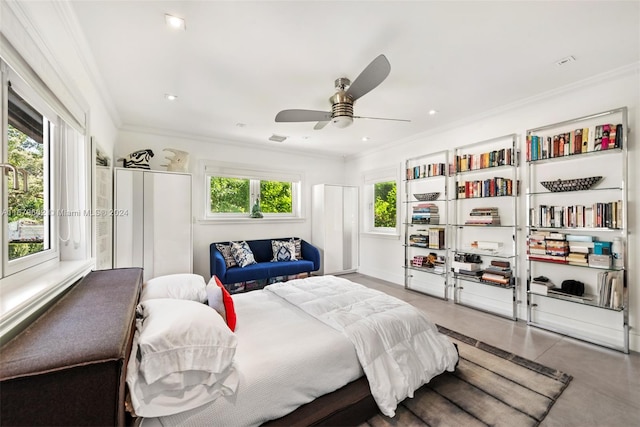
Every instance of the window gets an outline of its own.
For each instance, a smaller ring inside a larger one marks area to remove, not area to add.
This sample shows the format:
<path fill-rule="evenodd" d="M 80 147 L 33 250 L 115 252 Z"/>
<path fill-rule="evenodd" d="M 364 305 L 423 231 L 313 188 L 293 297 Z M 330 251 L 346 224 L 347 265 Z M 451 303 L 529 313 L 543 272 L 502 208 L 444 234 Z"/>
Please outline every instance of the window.
<path fill-rule="evenodd" d="M 4 186 L 7 196 L 4 202 L 2 225 L 6 231 L 2 244 L 3 261 L 2 276 L 12 274 L 58 256 L 53 225 L 53 196 L 50 183 L 53 157 L 51 153 L 56 127 L 50 119 L 58 119 L 56 115 L 34 95 L 26 83 L 12 73 L 6 71 L 6 98 L 7 118 L 3 125 L 7 146 L 3 146 L 2 169 L 6 178 Z"/>
<path fill-rule="evenodd" d="M 388 181 L 373 184 L 374 192 L 374 228 L 396 228 L 397 222 L 397 210 L 396 206 L 397 202 L 396 185 L 396 181 Z"/>
<path fill-rule="evenodd" d="M 364 221 L 365 227 L 365 232 L 394 235 L 399 236 L 398 215 L 397 180 L 396 178 L 397 172 L 394 168 L 366 173 L 364 178 L 365 188 L 364 194 L 367 208 L 365 212 L 366 217 Z"/>
<path fill-rule="evenodd" d="M 206 165 L 205 170 L 206 197 L 205 204 L 205 219 L 236 219 L 247 218 L 258 209 L 265 218 L 295 218 L 300 217 L 300 190 L 301 176 L 296 174 L 280 174 L 275 172 L 241 169 L 232 166 Z"/>

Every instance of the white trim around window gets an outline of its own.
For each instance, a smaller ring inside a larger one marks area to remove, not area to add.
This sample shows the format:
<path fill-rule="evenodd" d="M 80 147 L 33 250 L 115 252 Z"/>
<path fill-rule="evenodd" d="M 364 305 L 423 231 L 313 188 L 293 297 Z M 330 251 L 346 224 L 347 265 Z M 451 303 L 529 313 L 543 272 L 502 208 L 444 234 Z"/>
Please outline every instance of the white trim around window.
<path fill-rule="evenodd" d="M 399 192 L 401 188 L 399 184 L 399 168 L 382 168 L 365 172 L 362 177 L 363 187 L 362 196 L 363 210 L 362 233 L 367 235 L 376 237 L 397 239 L 400 235 L 400 196 Z M 396 227 L 375 227 L 374 220 L 375 184 L 383 182 L 395 182 L 396 188 Z"/>
<path fill-rule="evenodd" d="M 222 177 L 244 179 L 250 179 L 250 190 L 251 204 L 260 190 L 260 181 L 278 181 L 291 183 L 292 199 L 292 213 L 263 213 L 264 217 L 258 220 L 262 222 L 303 221 L 302 210 L 302 189 L 304 177 L 304 173 L 295 171 L 282 171 L 273 169 L 247 166 L 246 164 L 238 164 L 205 160 L 201 162 L 200 170 L 202 174 L 202 208 L 200 222 L 213 224 L 220 223 L 256 221 L 256 219 L 250 217 L 250 210 L 246 213 L 211 213 L 210 204 L 210 193 L 211 177 Z"/>

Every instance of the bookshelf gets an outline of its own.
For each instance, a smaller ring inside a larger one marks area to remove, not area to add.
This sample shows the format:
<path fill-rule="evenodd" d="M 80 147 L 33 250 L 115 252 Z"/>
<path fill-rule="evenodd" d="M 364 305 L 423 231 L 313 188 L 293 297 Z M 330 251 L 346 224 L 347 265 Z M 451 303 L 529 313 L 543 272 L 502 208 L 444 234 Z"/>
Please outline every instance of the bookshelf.
<path fill-rule="evenodd" d="M 405 211 L 404 230 L 404 284 L 405 288 L 447 300 L 449 299 L 449 284 L 448 229 L 448 221 L 449 215 L 447 199 L 448 199 L 449 151 L 440 151 L 407 159 L 405 163 L 404 196 L 403 202 Z"/>
<path fill-rule="evenodd" d="M 451 227 L 454 231 L 451 253 L 451 275 L 453 283 L 455 303 L 515 320 L 517 319 L 518 289 L 518 257 L 517 232 L 518 228 L 519 158 L 516 133 L 460 146 L 454 149 L 454 190 L 452 195 L 453 217 Z"/>
<path fill-rule="evenodd" d="M 629 353 L 629 290 L 626 271 L 628 261 L 627 192 L 627 108 L 623 107 L 591 115 L 527 130 L 526 140 L 527 187 L 526 191 L 527 231 L 527 324 L 533 326 Z M 620 256 L 614 260 L 613 252 Z"/>

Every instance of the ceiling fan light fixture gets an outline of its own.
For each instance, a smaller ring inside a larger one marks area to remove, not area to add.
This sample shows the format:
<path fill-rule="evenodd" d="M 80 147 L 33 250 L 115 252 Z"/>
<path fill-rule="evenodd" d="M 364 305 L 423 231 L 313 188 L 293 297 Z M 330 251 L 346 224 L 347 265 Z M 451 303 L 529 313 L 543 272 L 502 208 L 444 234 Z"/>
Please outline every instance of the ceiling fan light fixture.
<path fill-rule="evenodd" d="M 337 127 L 338 128 L 345 128 L 349 126 L 353 123 L 353 118 L 349 116 L 336 116 L 331 119 L 333 125 Z"/>

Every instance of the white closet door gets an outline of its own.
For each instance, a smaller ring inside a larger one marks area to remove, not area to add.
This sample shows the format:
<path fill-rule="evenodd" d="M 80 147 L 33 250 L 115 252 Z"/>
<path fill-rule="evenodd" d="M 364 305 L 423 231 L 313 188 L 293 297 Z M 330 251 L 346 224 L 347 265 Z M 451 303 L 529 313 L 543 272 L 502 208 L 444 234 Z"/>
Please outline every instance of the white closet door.
<path fill-rule="evenodd" d="M 115 169 L 115 178 L 114 207 L 117 212 L 122 213 L 114 217 L 114 268 L 143 267 L 143 255 L 144 251 L 143 240 L 143 171 Z"/>
<path fill-rule="evenodd" d="M 359 251 L 358 244 L 358 207 L 359 203 L 358 196 L 358 187 L 343 187 L 343 194 L 343 258 L 342 269 L 346 271 L 358 269 L 358 255 Z"/>
<path fill-rule="evenodd" d="M 324 230 L 325 236 L 324 246 L 323 271 L 324 274 L 332 274 L 343 270 L 343 260 L 344 248 L 343 235 L 344 231 L 343 208 L 343 188 L 340 186 L 334 186 L 328 185 L 324 187 L 324 212 L 325 226 Z"/>
<path fill-rule="evenodd" d="M 145 232 L 144 275 L 145 280 L 163 275 L 192 272 L 191 175 L 177 174 L 151 172 L 144 175 Z"/>

